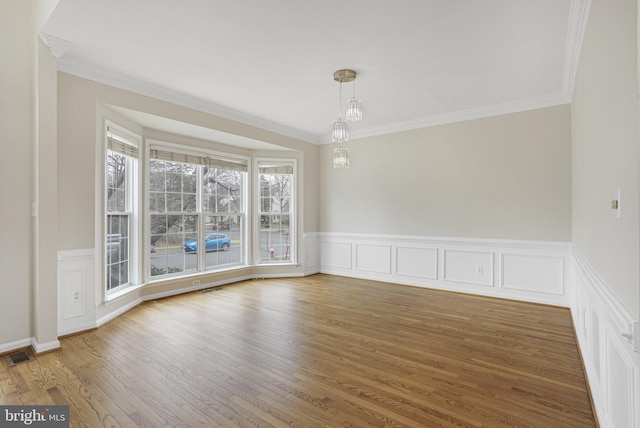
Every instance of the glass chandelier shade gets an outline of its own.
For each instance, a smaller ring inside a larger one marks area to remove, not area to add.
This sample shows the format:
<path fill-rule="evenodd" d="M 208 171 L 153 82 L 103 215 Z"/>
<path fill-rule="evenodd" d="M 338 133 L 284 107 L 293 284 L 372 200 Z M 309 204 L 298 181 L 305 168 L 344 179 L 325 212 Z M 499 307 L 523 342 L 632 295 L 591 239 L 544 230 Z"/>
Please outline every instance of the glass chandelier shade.
<path fill-rule="evenodd" d="M 355 79 L 352 84 L 353 86 L 353 94 L 352 98 L 348 99 L 347 104 L 346 117 L 346 121 L 353 122 L 361 120 L 363 115 L 362 112 L 362 104 L 361 100 L 356 98 L 355 91 Z"/>
<path fill-rule="evenodd" d="M 345 147 L 341 145 L 333 150 L 333 168 L 349 168 L 349 149 L 345 148 Z"/>
<path fill-rule="evenodd" d="M 332 142 L 339 143 L 343 143 L 348 141 L 349 137 L 347 129 L 346 122 L 342 118 L 338 118 L 337 120 L 333 122 L 332 138 Z"/>
<path fill-rule="evenodd" d="M 361 100 L 354 98 L 349 98 L 346 113 L 346 120 L 350 122 L 358 121 L 362 119 L 362 113 Z"/>

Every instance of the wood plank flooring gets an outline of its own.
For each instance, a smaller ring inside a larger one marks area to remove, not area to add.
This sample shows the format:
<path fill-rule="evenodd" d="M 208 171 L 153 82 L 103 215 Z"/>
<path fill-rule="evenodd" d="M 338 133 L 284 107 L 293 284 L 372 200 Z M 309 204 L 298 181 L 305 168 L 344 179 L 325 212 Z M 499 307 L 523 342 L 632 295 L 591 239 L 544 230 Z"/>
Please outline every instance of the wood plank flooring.
<path fill-rule="evenodd" d="M 61 350 L 37 356 L 37 360 L 10 367 L 4 359 L 0 362 L 0 404 L 69 404 L 71 427 L 545 427 L 596 427 L 568 309 L 471 296 L 327 275 L 316 275 L 304 278 L 255 280 L 225 286 L 206 293 L 197 292 L 145 303 L 96 330 L 61 339 Z"/>

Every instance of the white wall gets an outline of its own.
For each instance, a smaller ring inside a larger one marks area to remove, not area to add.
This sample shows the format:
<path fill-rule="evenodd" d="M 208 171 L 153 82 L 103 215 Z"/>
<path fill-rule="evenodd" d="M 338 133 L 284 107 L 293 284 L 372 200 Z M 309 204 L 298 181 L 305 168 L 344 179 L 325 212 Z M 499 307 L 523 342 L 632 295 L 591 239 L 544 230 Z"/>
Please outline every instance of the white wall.
<path fill-rule="evenodd" d="M 331 153 L 335 145 L 323 145 L 321 153 L 320 190 L 320 232 L 338 232 L 479 238 L 569 241 L 571 236 L 570 107 L 566 105 L 351 141 L 347 145 L 351 152 L 351 168 L 342 170 L 331 168 Z"/>
<path fill-rule="evenodd" d="M 57 232 L 56 183 L 50 179 L 56 173 L 56 61 L 49 51 L 38 39 L 37 35 L 59 0 L 9 0 L 0 3 L 0 53 L 6 60 L 0 71 L 0 140 L 2 155 L 0 162 L 0 180 L 4 183 L 0 191 L 0 231 L 4 243 L 0 255 L 0 267 L 4 278 L 0 287 L 0 352 L 32 344 L 38 352 L 57 347 L 56 314 L 56 262 Z"/>
<path fill-rule="evenodd" d="M 0 2 L 0 54 L 4 60 L 0 72 L 0 150 L 0 183 L 0 220 L 0 234 L 3 244 L 0 248 L 0 269 L 3 278 L 0 284 L 0 353 L 6 344 L 27 339 L 31 336 L 31 240 L 31 194 L 33 173 L 32 160 L 33 132 L 33 116 L 32 95 L 34 42 L 31 36 L 30 19 L 30 3 L 22 0 L 8 0 Z"/>
<path fill-rule="evenodd" d="M 638 6 L 635 0 L 592 0 L 579 63 L 572 103 L 572 234 L 575 268 L 572 316 L 600 426 L 617 428 L 640 427 L 640 331 L 639 224 L 638 195 L 638 99 L 637 32 Z M 611 200 L 616 199 L 620 190 L 620 215 L 611 208 Z"/>
<path fill-rule="evenodd" d="M 630 0 L 593 0 L 583 44 L 572 103 L 573 237 L 574 248 L 581 254 L 635 318 L 640 317 L 639 238 L 638 179 L 637 36 L 637 2 Z M 611 208 L 611 200 L 616 199 L 618 189 L 621 194 L 619 219 Z"/>

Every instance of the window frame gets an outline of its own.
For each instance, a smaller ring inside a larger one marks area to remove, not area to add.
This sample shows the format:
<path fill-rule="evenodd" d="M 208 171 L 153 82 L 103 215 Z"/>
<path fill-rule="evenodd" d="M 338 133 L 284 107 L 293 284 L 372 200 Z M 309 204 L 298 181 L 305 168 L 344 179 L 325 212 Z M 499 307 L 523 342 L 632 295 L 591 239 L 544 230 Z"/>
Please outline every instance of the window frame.
<path fill-rule="evenodd" d="M 176 158 L 187 161 L 174 160 L 174 162 L 186 163 L 197 166 L 197 197 L 197 208 L 194 214 L 198 216 L 198 226 L 197 235 L 198 243 L 205 245 L 205 238 L 207 234 L 219 232 L 206 230 L 206 219 L 209 213 L 205 212 L 204 199 L 204 170 L 206 166 L 223 169 L 225 164 L 232 165 L 243 165 L 245 176 L 241 179 L 242 203 L 243 208 L 239 213 L 232 213 L 241 217 L 242 225 L 240 238 L 241 242 L 240 263 L 218 267 L 206 265 L 206 251 L 198 251 L 197 269 L 186 272 L 177 272 L 151 276 L 151 253 L 148 258 L 149 262 L 145 268 L 144 274 L 148 282 L 156 282 L 164 280 L 242 268 L 251 265 L 248 257 L 250 245 L 248 231 L 250 202 L 251 198 L 248 183 L 251 177 L 251 158 L 247 156 L 217 151 L 154 139 L 146 138 L 145 142 L 147 157 L 145 168 L 146 189 L 144 193 L 145 201 L 145 213 L 146 225 L 144 229 L 145 237 L 150 242 L 152 234 L 151 228 L 150 193 L 150 163 L 154 158 L 154 151 L 161 151 L 165 157 L 174 154 Z M 201 162 L 203 157 L 211 160 L 212 166 Z M 171 159 L 157 159 L 171 162 Z M 226 213 L 220 215 L 230 215 Z"/>
<path fill-rule="evenodd" d="M 104 141 L 102 161 L 103 169 L 103 190 L 102 229 L 101 240 L 103 252 L 102 262 L 103 272 L 103 296 L 105 301 L 109 300 L 132 286 L 139 284 L 141 276 L 141 261 L 139 253 L 140 241 L 140 201 L 142 190 L 140 186 L 140 162 L 142 138 L 132 131 L 109 120 L 105 120 L 103 132 Z M 109 288 L 109 218 L 113 215 L 127 215 L 128 233 L 127 245 L 128 265 L 128 281 L 113 288 Z M 125 211 L 109 211 L 108 190 L 108 170 L 109 150 L 125 157 L 125 178 L 126 186 Z M 123 150 L 113 150 L 109 140 L 114 138 L 127 147 Z"/>
<path fill-rule="evenodd" d="M 298 161 L 294 158 L 260 157 L 254 159 L 253 178 L 253 186 L 254 190 L 252 199 L 254 204 L 253 215 L 254 213 L 253 228 L 254 233 L 252 239 L 254 248 L 253 257 L 255 266 L 288 266 L 297 265 L 298 261 L 297 253 L 298 235 L 297 229 L 298 221 Z M 292 181 L 290 191 L 290 198 L 288 215 L 290 216 L 289 233 L 289 260 L 284 261 L 280 260 L 263 260 L 261 244 L 262 237 L 261 216 L 268 214 L 261 211 L 261 164 L 279 167 L 292 167 Z"/>

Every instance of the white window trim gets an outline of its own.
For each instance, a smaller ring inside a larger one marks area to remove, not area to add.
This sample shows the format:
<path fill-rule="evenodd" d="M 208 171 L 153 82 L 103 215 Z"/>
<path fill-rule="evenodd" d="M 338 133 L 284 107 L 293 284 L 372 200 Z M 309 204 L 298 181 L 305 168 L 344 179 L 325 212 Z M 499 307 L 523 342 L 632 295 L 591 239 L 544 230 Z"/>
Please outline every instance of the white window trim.
<path fill-rule="evenodd" d="M 254 263 L 249 257 L 251 245 L 249 232 L 251 219 L 251 197 L 249 183 L 251 181 L 252 157 L 224 152 L 193 146 L 187 144 L 173 143 L 157 139 L 145 138 L 144 159 L 144 188 L 142 192 L 146 201 L 143 205 L 144 213 L 143 242 L 150 242 L 151 232 L 148 227 L 151 214 L 148 201 L 150 184 L 149 179 L 148 163 L 153 158 L 151 154 L 153 150 L 159 150 L 178 153 L 184 155 L 198 157 L 207 156 L 246 164 L 247 179 L 243 181 L 243 189 L 245 208 L 241 214 L 244 216 L 245 224 L 242 236 L 243 243 L 242 264 L 220 268 L 206 268 L 204 260 L 206 252 L 199 252 L 198 268 L 196 272 L 168 274 L 164 275 L 152 276 L 150 272 L 151 260 L 150 253 L 144 258 L 145 262 L 143 274 L 146 283 L 156 283 L 167 280 L 172 280 L 178 278 L 185 278 L 209 273 L 230 271 L 250 267 Z M 198 209 L 199 223 L 204 222 L 205 215 L 202 211 L 201 198 L 198 198 Z M 199 227 L 198 235 L 200 242 L 204 241 L 205 232 L 203 227 Z M 198 189 L 202 187 L 202 179 L 198 173 Z"/>
<path fill-rule="evenodd" d="M 253 262 L 253 266 L 287 266 L 298 265 L 297 257 L 298 231 L 297 233 L 299 209 L 298 208 L 298 188 L 299 184 L 298 169 L 298 162 L 296 158 L 257 157 L 254 161 L 252 172 L 252 182 L 254 191 L 251 199 L 254 207 L 252 212 L 253 216 L 252 226 Z M 293 168 L 293 188 L 291 189 L 290 232 L 290 260 L 285 262 L 280 261 L 272 262 L 262 262 L 260 252 L 261 248 L 260 203 L 260 162 L 265 163 L 275 163 L 290 164 Z"/>
<path fill-rule="evenodd" d="M 100 193 L 102 197 L 101 214 L 102 233 L 96 242 L 100 243 L 102 249 L 101 253 L 102 287 L 102 294 L 103 301 L 108 301 L 116 295 L 127 293 L 132 286 L 139 285 L 141 280 L 140 239 L 141 235 L 140 214 L 141 200 L 143 191 L 140 185 L 141 181 L 142 168 L 140 167 L 142 139 L 139 135 L 124 127 L 109 120 L 105 120 L 102 132 L 101 167 L 102 176 Z M 138 154 L 136 158 L 127 157 L 127 173 L 129 205 L 129 255 L 129 279 L 127 283 L 108 291 L 107 274 L 107 255 L 105 251 L 106 246 L 107 224 L 106 220 L 107 216 L 106 169 L 106 164 L 108 145 L 108 132 L 126 139 L 136 147 Z"/>

